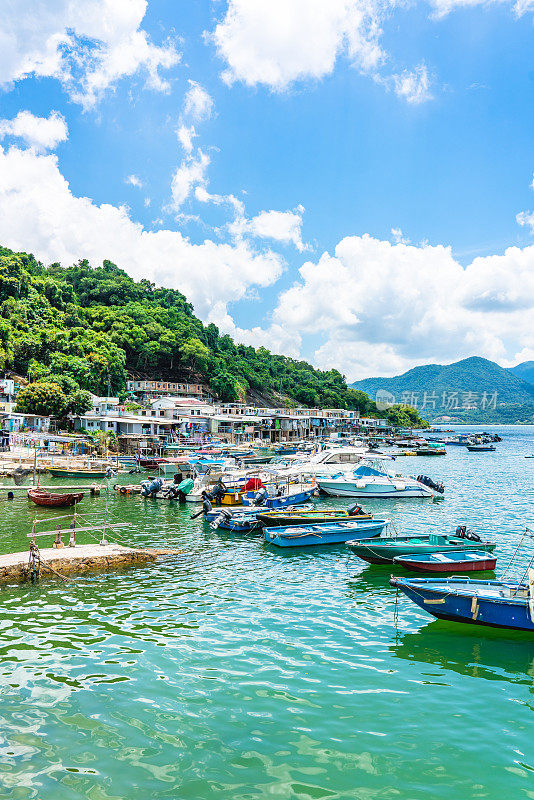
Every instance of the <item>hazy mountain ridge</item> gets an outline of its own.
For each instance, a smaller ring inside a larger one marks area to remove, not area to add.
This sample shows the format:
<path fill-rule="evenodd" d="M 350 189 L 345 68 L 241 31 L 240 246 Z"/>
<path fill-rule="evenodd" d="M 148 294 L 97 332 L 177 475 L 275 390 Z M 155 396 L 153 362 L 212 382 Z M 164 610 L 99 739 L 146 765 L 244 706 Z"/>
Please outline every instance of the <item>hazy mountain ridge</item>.
<path fill-rule="evenodd" d="M 352 386 L 367 393 L 374 400 L 379 389 L 394 394 L 395 401 L 413 404 L 429 419 L 435 419 L 441 416 L 456 418 L 460 421 L 499 421 L 499 416 L 506 416 L 506 421 L 510 423 L 510 416 L 516 416 L 518 421 L 530 421 L 534 414 L 534 383 L 529 382 L 521 376 L 531 374 L 530 370 L 534 368 L 534 362 L 526 362 L 512 369 L 506 369 L 487 359 L 475 356 L 446 365 L 430 364 L 414 368 L 401 375 L 388 378 L 370 378 L 355 382 Z M 519 369 L 521 374 L 515 372 Z"/>
<path fill-rule="evenodd" d="M 534 361 L 525 361 L 508 370 L 525 381 L 533 385 L 534 385 Z"/>

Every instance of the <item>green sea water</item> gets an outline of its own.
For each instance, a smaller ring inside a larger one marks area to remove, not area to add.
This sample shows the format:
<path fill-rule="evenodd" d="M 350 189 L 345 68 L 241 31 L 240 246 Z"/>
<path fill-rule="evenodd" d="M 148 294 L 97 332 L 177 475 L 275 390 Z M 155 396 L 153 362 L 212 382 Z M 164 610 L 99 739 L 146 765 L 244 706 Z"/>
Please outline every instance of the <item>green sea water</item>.
<path fill-rule="evenodd" d="M 145 567 L 78 578 L 73 582 L 43 580 L 40 585 L 0 588 L 0 798 L 12 800 L 125 800 L 224 800 L 353 798 L 357 800 L 450 800 L 534 798 L 534 639 L 524 635 L 437 621 L 402 597 L 395 604 L 395 591 L 387 585 L 391 568 L 366 565 L 341 546 L 280 551 L 264 545 L 260 539 L 213 532 L 202 521 L 188 519 L 192 508 L 109 493 L 109 512 L 130 524 L 121 535 L 130 544 L 181 547 L 182 553 Z M 452 531 L 460 522 L 496 539 L 502 568 L 527 522 L 533 525 L 534 467 L 534 427 L 498 428 L 504 439 L 495 453 L 470 454 L 463 448 L 451 448 L 445 458 L 399 458 L 395 466 L 406 475 L 423 473 L 446 482 L 446 499 L 439 504 L 413 500 L 368 502 L 369 510 L 392 517 L 399 533 Z M 31 519 L 59 513 L 35 508 L 24 497 L 8 503 L 2 493 L 2 552 L 25 549 Z M 85 498 L 80 509 L 94 521 L 102 517 L 106 498 Z"/>

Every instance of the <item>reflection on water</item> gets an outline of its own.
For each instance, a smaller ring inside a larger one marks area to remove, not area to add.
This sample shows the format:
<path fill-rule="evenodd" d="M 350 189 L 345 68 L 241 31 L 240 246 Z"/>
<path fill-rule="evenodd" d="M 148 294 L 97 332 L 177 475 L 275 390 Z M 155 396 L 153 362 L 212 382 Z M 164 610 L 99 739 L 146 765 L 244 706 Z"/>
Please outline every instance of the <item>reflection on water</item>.
<path fill-rule="evenodd" d="M 265 546 L 260 537 L 216 533 L 199 520 L 190 521 L 191 507 L 109 493 L 110 512 L 130 524 L 127 539 L 132 544 L 180 547 L 181 554 L 141 568 L 81 577 L 70 583 L 49 579 L 36 586 L 10 587 L 0 590 L 0 800 L 151 799 L 250 800 L 257 798 L 332 798 L 345 800 L 459 800 L 499 800 L 507 794 L 534 798 L 531 724 L 534 642 L 520 636 L 435 621 L 388 586 L 391 568 L 366 565 L 342 546 L 288 550 Z M 446 496 L 444 503 L 369 501 L 369 511 L 391 517 L 400 533 L 451 531 L 461 522 L 496 537 L 501 565 L 531 513 L 532 462 L 521 457 L 534 449 L 534 437 L 522 428 L 509 435 L 496 452 L 474 458 L 458 447 L 443 459 L 398 459 L 398 470 L 445 480 Z M 3 505 L 4 524 L 0 550 L 27 549 L 26 533 L 34 515 L 47 515 L 21 498 Z M 103 515 L 106 497 L 83 499 L 84 512 L 95 517 Z M 326 499 L 327 505 L 347 506 L 347 501 Z"/>
<path fill-rule="evenodd" d="M 530 635 L 519 632 L 504 632 L 490 628 L 482 630 L 478 626 L 460 625 L 442 620 L 435 620 L 420 628 L 414 633 L 401 633 L 390 646 L 391 653 L 398 658 L 423 664 L 431 664 L 472 677 L 493 680 L 513 681 L 534 688 L 534 641 Z"/>

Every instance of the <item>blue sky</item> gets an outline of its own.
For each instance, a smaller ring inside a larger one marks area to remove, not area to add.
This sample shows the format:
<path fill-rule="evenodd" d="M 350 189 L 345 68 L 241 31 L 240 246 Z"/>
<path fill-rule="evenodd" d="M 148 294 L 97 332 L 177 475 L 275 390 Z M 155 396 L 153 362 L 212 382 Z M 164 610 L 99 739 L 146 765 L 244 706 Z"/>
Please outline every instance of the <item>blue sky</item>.
<path fill-rule="evenodd" d="M 534 358 L 533 135 L 534 108 L 533 19 L 528 3 L 483 3 L 442 0 L 398 6 L 374 0 L 215 0 L 73 0 L 28 1 L 25 12 L 8 8 L 0 60 L 0 241 L 10 247 L 32 251 L 45 262 L 111 258 L 133 275 L 182 289 L 204 321 L 212 321 L 239 340 L 310 360 L 322 368 L 337 367 L 350 378 L 397 373 L 418 364 L 480 354 L 506 365 Z"/>

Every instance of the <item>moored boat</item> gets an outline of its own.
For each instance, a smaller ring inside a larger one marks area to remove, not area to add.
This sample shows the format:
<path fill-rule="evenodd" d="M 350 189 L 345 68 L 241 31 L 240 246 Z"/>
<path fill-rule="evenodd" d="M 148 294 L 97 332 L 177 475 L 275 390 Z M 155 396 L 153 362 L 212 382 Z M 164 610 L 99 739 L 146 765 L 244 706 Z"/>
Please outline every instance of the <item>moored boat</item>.
<path fill-rule="evenodd" d="M 386 519 L 361 520 L 360 522 L 354 520 L 343 522 L 296 526 L 264 528 L 264 542 L 281 547 L 296 547 L 343 543 L 350 539 L 354 541 L 360 537 L 369 540 L 380 535 L 390 520 Z"/>
<path fill-rule="evenodd" d="M 355 519 L 361 520 L 366 519 L 372 519 L 374 515 L 363 512 L 360 506 L 354 505 L 347 509 L 315 507 L 308 509 L 302 507 L 298 507 L 292 510 L 286 509 L 261 511 L 258 515 L 258 520 L 266 527 L 286 526 L 306 524 L 317 524 L 329 522 L 342 522 Z"/>
<path fill-rule="evenodd" d="M 85 492 L 71 493 L 53 493 L 38 487 L 34 487 L 27 490 L 28 498 L 38 505 L 48 507 L 68 507 L 80 502 L 84 496 Z"/>
<path fill-rule="evenodd" d="M 438 494 L 444 494 L 444 488 L 442 484 L 436 483 L 426 476 L 421 476 L 417 479 L 400 475 L 393 474 L 382 466 L 378 467 L 371 463 L 361 465 L 348 474 L 342 473 L 330 478 L 318 478 L 317 483 L 320 490 L 330 495 L 363 498 L 431 498 Z"/>
<path fill-rule="evenodd" d="M 389 584 L 401 591 L 417 605 L 437 618 L 473 624 L 525 631 L 534 632 L 534 616 L 533 577 L 529 577 L 529 583 L 491 580 L 470 579 L 466 577 L 434 578 L 407 578 L 392 576 Z"/>
<path fill-rule="evenodd" d="M 103 478 L 107 476 L 111 470 L 111 468 L 103 469 L 69 469 L 48 467 L 48 471 L 53 477 L 70 478 L 76 477 L 77 478 L 85 478 L 89 479 L 96 478 Z"/>
<path fill-rule="evenodd" d="M 488 552 L 493 552 L 496 546 L 495 542 L 475 541 L 457 535 L 439 534 L 431 534 L 419 536 L 387 537 L 376 541 L 372 539 L 347 541 L 347 545 L 353 553 L 363 560 L 373 564 L 393 564 L 396 557 L 416 554 L 445 553 L 452 551 L 462 551 L 469 552 L 473 550 Z"/>
<path fill-rule="evenodd" d="M 466 447 L 469 452 L 492 452 L 496 450 L 495 446 L 491 444 L 467 444 Z"/>
<path fill-rule="evenodd" d="M 401 556 L 397 556 L 393 559 L 393 563 L 413 571 L 441 573 L 483 571 L 495 569 L 497 559 L 491 554 L 473 549 L 468 551 L 455 551 L 412 554 Z"/>

